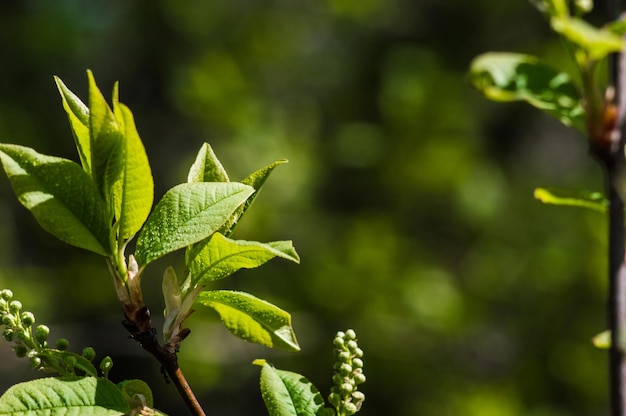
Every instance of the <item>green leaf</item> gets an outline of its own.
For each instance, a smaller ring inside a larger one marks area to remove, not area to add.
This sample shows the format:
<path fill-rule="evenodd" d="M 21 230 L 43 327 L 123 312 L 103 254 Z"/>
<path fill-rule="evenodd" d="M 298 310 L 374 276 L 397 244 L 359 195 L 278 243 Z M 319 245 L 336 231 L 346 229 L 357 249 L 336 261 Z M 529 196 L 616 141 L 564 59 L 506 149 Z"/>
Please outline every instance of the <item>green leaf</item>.
<path fill-rule="evenodd" d="M 261 373 L 260 384 L 262 396 L 268 410 L 270 416 L 316 416 L 320 410 L 324 405 L 324 401 L 318 390 L 310 381 L 300 374 L 288 371 L 276 369 L 264 360 L 255 360 L 255 364 L 262 366 Z"/>
<path fill-rule="evenodd" d="M 611 345 L 611 332 L 610 330 L 606 330 L 593 337 L 592 342 L 596 348 L 603 349 L 609 349 Z"/>
<path fill-rule="evenodd" d="M 128 402 L 132 403 L 136 406 L 140 404 L 150 407 L 154 406 L 153 394 L 151 390 L 147 384 L 142 380 L 135 379 L 131 380 L 126 380 L 117 384 L 120 389 L 122 394 Z M 144 401 L 143 403 L 136 403 L 138 399 L 136 395 L 142 396 Z"/>
<path fill-rule="evenodd" d="M 260 266 L 275 257 L 280 257 L 298 263 L 300 259 L 291 241 L 281 241 L 266 243 L 228 239 L 219 233 L 215 233 L 208 239 L 201 242 L 194 246 L 190 256 L 191 261 L 188 267 L 195 285 L 224 278 L 243 268 L 255 268 Z"/>
<path fill-rule="evenodd" d="M 497 101 L 525 101 L 555 117 L 566 125 L 574 127 L 581 131 L 585 131 L 584 112 L 579 92 L 571 79 L 567 74 L 554 69 L 532 56 L 514 53 L 499 53 L 491 52 L 480 55 L 472 61 L 469 78 L 474 87 L 490 99 Z"/>
<path fill-rule="evenodd" d="M 40 225 L 47 231 L 66 243 L 103 255 L 109 255 L 108 235 L 109 228 L 105 206 L 92 180 L 79 165 L 69 160 L 40 154 L 30 148 L 14 145 L 0 144 L 0 160 L 6 173 L 19 200 L 34 216 Z"/>
<path fill-rule="evenodd" d="M 140 267 L 166 254 L 205 239 L 218 230 L 231 215 L 255 190 L 251 187 L 240 183 L 233 182 L 229 183 L 187 183 L 178 185 L 168 191 L 157 205 L 147 221 L 138 238 L 135 256 Z"/>
<path fill-rule="evenodd" d="M 582 207 L 591 209 L 603 213 L 607 213 L 609 203 L 602 193 L 598 192 L 594 192 L 570 190 L 559 188 L 537 188 L 534 192 L 534 197 L 543 203 L 557 205 Z"/>
<path fill-rule="evenodd" d="M 225 170 L 208 143 L 204 143 L 200 149 L 194 162 L 192 165 L 188 174 L 188 182 L 229 182 L 228 176 Z"/>
<path fill-rule="evenodd" d="M 0 415 L 23 416 L 114 416 L 127 414 L 131 410 L 119 389 L 112 383 L 106 379 L 89 377 L 72 380 L 68 380 L 53 378 L 43 378 L 15 385 L 8 389 L 0 398 Z"/>
<path fill-rule="evenodd" d="M 235 335 L 245 340 L 263 345 L 268 347 L 281 349 L 289 351 L 299 351 L 300 349 L 291 326 L 291 317 L 288 313 L 266 301 L 257 298 L 247 293 L 224 290 L 213 290 L 200 293 L 197 300 L 200 303 L 216 310 L 227 329 Z"/>
<path fill-rule="evenodd" d="M 75 141 L 80 160 L 84 170 L 91 175 L 91 149 L 89 129 L 89 109 L 74 93 L 67 88 L 60 78 L 55 76 L 54 79 L 60 94 L 62 98 L 63 106 L 67 114 Z"/>
<path fill-rule="evenodd" d="M 97 86 L 92 73 L 88 70 L 89 86 L 89 105 L 90 115 L 89 119 L 90 141 L 92 158 L 91 163 L 92 175 L 112 215 L 120 213 L 120 208 L 113 205 L 113 196 L 119 181 L 124 179 L 122 175 L 124 167 L 123 157 L 124 153 L 124 136 L 112 110 L 111 110 Z"/>
<path fill-rule="evenodd" d="M 121 158 L 122 168 L 121 176 L 115 185 L 113 198 L 116 211 L 116 217 L 119 221 L 119 239 L 123 241 L 132 237 L 138 232 L 150 213 L 154 196 L 154 185 L 150 165 L 142 142 L 137 132 L 132 114 L 129 108 L 123 104 L 114 101 L 114 112 L 123 133 L 123 150 Z"/>
<path fill-rule="evenodd" d="M 551 25 L 553 30 L 585 50 L 591 59 L 599 60 L 605 57 L 610 53 L 619 52 L 625 47 L 624 42 L 619 35 L 612 33 L 608 28 L 596 28 L 580 18 L 565 16 L 559 16 L 551 18 Z"/>
<path fill-rule="evenodd" d="M 264 183 L 276 167 L 282 164 L 288 163 L 288 159 L 280 159 L 254 172 L 240 182 L 251 186 L 257 191 L 249 197 L 246 201 L 235 213 L 224 227 L 220 231 L 227 237 L 231 235 L 239 221 L 257 197 Z"/>

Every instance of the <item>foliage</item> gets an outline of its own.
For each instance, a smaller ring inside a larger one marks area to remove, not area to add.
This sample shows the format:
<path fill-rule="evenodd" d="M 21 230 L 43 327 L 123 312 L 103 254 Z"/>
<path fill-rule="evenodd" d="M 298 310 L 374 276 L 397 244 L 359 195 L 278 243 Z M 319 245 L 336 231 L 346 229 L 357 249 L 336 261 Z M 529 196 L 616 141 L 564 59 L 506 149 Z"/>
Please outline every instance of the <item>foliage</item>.
<path fill-rule="evenodd" d="M 92 68 L 101 87 L 122 80 L 121 100 L 130 106 L 150 160 L 157 197 L 182 180 L 203 142 L 208 140 L 235 181 L 265 164 L 287 156 L 292 163 L 273 174 L 232 238 L 296 241 L 302 264 L 277 261 L 211 284 L 215 288 L 246 291 L 289 310 L 303 353 L 277 357 L 231 336 L 211 309 L 201 306 L 186 320 L 194 332 L 185 341 L 178 358 L 193 389 L 221 415 L 255 414 L 263 407 L 252 359 L 263 356 L 277 366 L 302 373 L 327 392 L 329 350 L 326 342 L 339 326 L 353 326 L 367 350 L 367 404 L 362 414 L 505 416 L 589 416 L 607 412 L 605 355 L 587 342 L 605 323 L 605 219 L 593 211 L 545 208 L 532 199 L 533 188 L 541 184 L 562 189 L 602 189 L 601 176 L 578 132 L 520 103 L 494 104 L 467 87 L 467 63 L 482 50 L 516 51 L 537 56 L 554 68 L 572 69 L 561 43 L 528 2 L 285 1 L 196 3 L 193 7 L 170 0 L 143 2 L 35 2 L 2 1 L 0 12 L 3 65 L 0 70 L 0 139 L 79 161 L 50 74 L 57 74 L 81 97 L 88 98 L 83 68 Z M 111 355 L 116 362 L 112 376 L 119 380 L 145 373 L 161 407 L 167 414 L 186 414 L 182 404 L 148 356 L 128 355 L 125 330 L 119 327 L 118 302 L 100 258 L 65 245 L 41 230 L 28 212 L 16 204 L 8 181 L 0 178 L 0 287 L 9 287 L 49 322 L 52 332 Z M 170 263 L 182 279 L 183 251 L 152 262 L 143 274 L 144 296 L 157 316 L 164 307 L 158 282 Z M 0 391 L 32 376 L 6 346 L 0 350 Z M 592 13 L 592 21 L 600 21 L 601 8 Z"/>
<path fill-rule="evenodd" d="M 288 313 L 271 303 L 240 291 L 207 289 L 210 283 L 227 277 L 242 268 L 257 268 L 276 256 L 298 263 L 299 257 L 290 241 L 263 243 L 228 239 L 275 167 L 286 161 L 280 160 L 253 173 L 240 182 L 231 182 L 208 143 L 202 146 L 188 174 L 188 181 L 168 190 L 152 210 L 154 188 L 150 166 L 130 110 L 118 101 L 118 84 L 113 89 L 113 109 L 108 106 L 89 71 L 89 100 L 86 106 L 59 78 L 55 78 L 73 133 L 81 165 L 65 159 L 43 155 L 27 147 L 0 143 L 0 161 L 20 202 L 30 211 L 45 230 L 67 243 L 105 257 L 126 318 L 123 323 L 135 340 L 161 363 L 164 372 L 172 378 L 193 414 L 204 414 L 178 366 L 177 355 L 181 343 L 191 332 L 182 326 L 196 302 L 214 309 L 230 332 L 246 341 L 289 351 L 300 351 Z M 3 290 L 1 303 L 3 338 L 16 343 L 14 350 L 18 357 L 29 356 L 32 367 L 58 373 L 58 378 L 21 384 L 9 389 L 0 399 L 7 415 L 27 411 L 72 412 L 79 408 L 93 415 L 139 413 L 162 414 L 146 407 L 153 395 L 145 383 L 137 380 L 123 381 L 118 388 L 107 380 L 110 358 L 103 360 L 103 381 L 90 361 L 96 356 L 92 349 L 85 350 L 82 356 L 66 352 L 68 342 L 62 339 L 54 350 L 47 347 L 47 327 L 40 326 L 32 333 L 34 317 L 30 311 L 20 314 L 21 302 L 12 299 L 12 291 Z M 141 277 L 147 265 L 165 255 L 185 248 L 185 273 L 182 281 L 171 266 L 165 270 L 162 287 L 165 304 L 164 345 L 160 345 L 150 319 L 150 312 L 143 299 Z M 138 237 L 134 254 L 126 255 L 126 248 L 137 233 Z M 333 403 L 341 416 L 345 413 L 338 404 Z M 264 388 L 264 394 L 272 394 L 271 388 Z M 77 378 L 76 370 L 81 370 L 83 377 Z M 273 415 L 286 414 L 273 410 Z"/>

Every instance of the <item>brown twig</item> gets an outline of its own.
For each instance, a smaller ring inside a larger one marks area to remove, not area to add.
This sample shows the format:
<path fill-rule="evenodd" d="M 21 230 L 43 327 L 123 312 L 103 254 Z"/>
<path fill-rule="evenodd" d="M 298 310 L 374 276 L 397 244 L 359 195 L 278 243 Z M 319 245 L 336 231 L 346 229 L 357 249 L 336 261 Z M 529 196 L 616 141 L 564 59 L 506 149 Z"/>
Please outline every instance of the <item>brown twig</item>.
<path fill-rule="evenodd" d="M 126 319 L 123 324 L 130 333 L 132 337 L 142 346 L 142 348 L 154 356 L 159 362 L 162 368 L 170 378 L 189 409 L 194 416 L 206 416 L 204 411 L 186 380 L 178 364 L 176 348 L 168 344 L 162 347 L 157 338 L 157 332 L 151 325 L 150 312 L 146 305 L 142 305 L 124 304 L 124 312 Z"/>

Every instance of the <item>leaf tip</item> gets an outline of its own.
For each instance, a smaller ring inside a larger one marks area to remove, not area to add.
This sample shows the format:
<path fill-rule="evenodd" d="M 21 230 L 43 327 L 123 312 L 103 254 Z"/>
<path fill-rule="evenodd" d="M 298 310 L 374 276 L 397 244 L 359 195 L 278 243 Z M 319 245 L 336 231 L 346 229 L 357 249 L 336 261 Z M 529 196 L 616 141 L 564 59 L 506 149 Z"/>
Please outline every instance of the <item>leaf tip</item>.
<path fill-rule="evenodd" d="M 256 359 L 254 360 L 253 360 L 252 364 L 255 365 L 263 367 L 264 366 L 269 363 L 264 359 Z"/>

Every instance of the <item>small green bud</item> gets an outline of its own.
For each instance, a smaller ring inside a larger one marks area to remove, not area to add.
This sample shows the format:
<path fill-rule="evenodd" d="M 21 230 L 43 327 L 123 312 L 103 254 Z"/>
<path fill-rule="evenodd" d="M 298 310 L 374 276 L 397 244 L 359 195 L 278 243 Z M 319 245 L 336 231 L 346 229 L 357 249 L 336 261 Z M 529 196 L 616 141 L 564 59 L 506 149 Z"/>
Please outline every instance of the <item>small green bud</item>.
<path fill-rule="evenodd" d="M 16 313 L 20 310 L 22 309 L 22 304 L 21 302 L 17 300 L 14 300 L 9 303 L 9 309 L 12 313 Z"/>
<path fill-rule="evenodd" d="M 19 344 L 20 345 L 16 345 L 13 349 L 17 357 L 21 358 L 25 357 L 28 351 L 26 346 Z"/>
<path fill-rule="evenodd" d="M 365 394 L 359 391 L 356 391 L 351 394 L 353 401 L 355 404 L 361 402 L 365 400 Z"/>
<path fill-rule="evenodd" d="M 354 358 L 352 361 L 352 366 L 355 368 L 361 368 L 363 367 L 363 363 L 362 359 L 358 358 Z"/>
<path fill-rule="evenodd" d="M 363 356 L 363 350 L 357 347 L 353 353 L 355 357 L 362 358 Z"/>
<path fill-rule="evenodd" d="M 100 363 L 100 368 L 105 378 L 108 378 L 108 374 L 111 369 L 113 366 L 113 361 L 109 356 L 105 356 Z"/>
<path fill-rule="evenodd" d="M 27 334 L 22 329 L 18 329 L 16 333 L 15 332 L 15 337 L 18 343 L 19 342 L 24 342 L 27 338 Z"/>
<path fill-rule="evenodd" d="M 340 351 L 337 355 L 338 359 L 342 361 L 343 362 L 347 363 L 350 361 L 351 355 L 348 351 Z"/>
<path fill-rule="evenodd" d="M 48 327 L 45 325 L 38 325 L 35 331 L 35 337 L 36 341 L 40 344 L 44 344 L 46 341 L 50 331 Z"/>
<path fill-rule="evenodd" d="M 345 338 L 347 338 L 349 340 L 356 340 L 356 334 L 354 330 L 350 329 L 348 329 L 345 333 Z"/>
<path fill-rule="evenodd" d="M 4 339 L 9 342 L 12 342 L 13 340 L 14 333 L 12 329 L 6 329 L 3 333 L 2 335 L 3 339 Z"/>
<path fill-rule="evenodd" d="M 342 400 L 342 398 L 340 394 L 336 392 L 333 392 L 329 394 L 328 399 L 330 403 L 336 407 L 338 407 L 340 404 Z"/>
<path fill-rule="evenodd" d="M 339 370 L 342 375 L 345 376 L 350 375 L 348 374 L 352 373 L 353 369 L 351 365 L 344 363 L 343 365 L 342 363 Z"/>
<path fill-rule="evenodd" d="M 348 341 L 346 345 L 350 352 L 354 354 L 358 347 L 357 341 L 351 340 L 349 341 Z"/>
<path fill-rule="evenodd" d="M 40 367 L 42 362 L 41 358 L 35 356 L 30 358 L 30 364 L 31 368 L 36 369 Z"/>
<path fill-rule="evenodd" d="M 354 374 L 353 379 L 354 377 L 354 382 L 357 384 L 361 384 L 365 382 L 366 380 L 366 376 L 362 373 L 356 373 L 358 374 Z"/>
<path fill-rule="evenodd" d="M 91 347 L 88 347 L 84 348 L 82 353 L 83 357 L 90 361 L 91 361 L 95 358 L 96 354 L 95 349 Z"/>
<path fill-rule="evenodd" d="M 343 378 L 342 376 L 338 374 L 334 374 L 332 378 L 332 380 L 335 385 L 339 385 L 343 382 Z"/>
<path fill-rule="evenodd" d="M 61 350 L 62 351 L 66 351 L 69 347 L 69 342 L 68 340 L 64 338 L 61 338 L 57 340 L 55 344 L 57 349 Z"/>
<path fill-rule="evenodd" d="M 354 387 L 352 384 L 348 383 L 342 383 L 339 387 L 341 394 L 345 396 L 348 395 L 353 392 L 354 388 Z"/>
<path fill-rule="evenodd" d="M 2 298 L 0 298 L 0 311 L 3 311 L 7 309 L 8 305 L 6 300 Z"/>
<path fill-rule="evenodd" d="M 343 338 L 339 337 L 336 337 L 333 341 L 333 345 L 337 348 L 343 348 L 344 344 L 344 342 Z"/>
<path fill-rule="evenodd" d="M 13 296 L 13 292 L 12 291 L 8 289 L 5 289 L 0 292 L 0 297 L 6 301 L 7 301 L 11 300 Z"/>
<path fill-rule="evenodd" d="M 2 324 L 8 327 L 15 327 L 16 325 L 16 319 L 14 315 L 10 314 L 6 314 L 2 316 Z"/>
<path fill-rule="evenodd" d="M 27 312 L 23 312 L 21 316 L 22 323 L 27 327 L 29 327 L 33 325 L 35 321 L 35 318 L 33 313 L 26 311 Z"/>
<path fill-rule="evenodd" d="M 349 402 L 345 403 L 344 402 L 343 408 L 344 406 L 344 410 L 347 415 L 351 415 L 355 414 L 358 410 L 357 406 L 353 403 Z"/>

